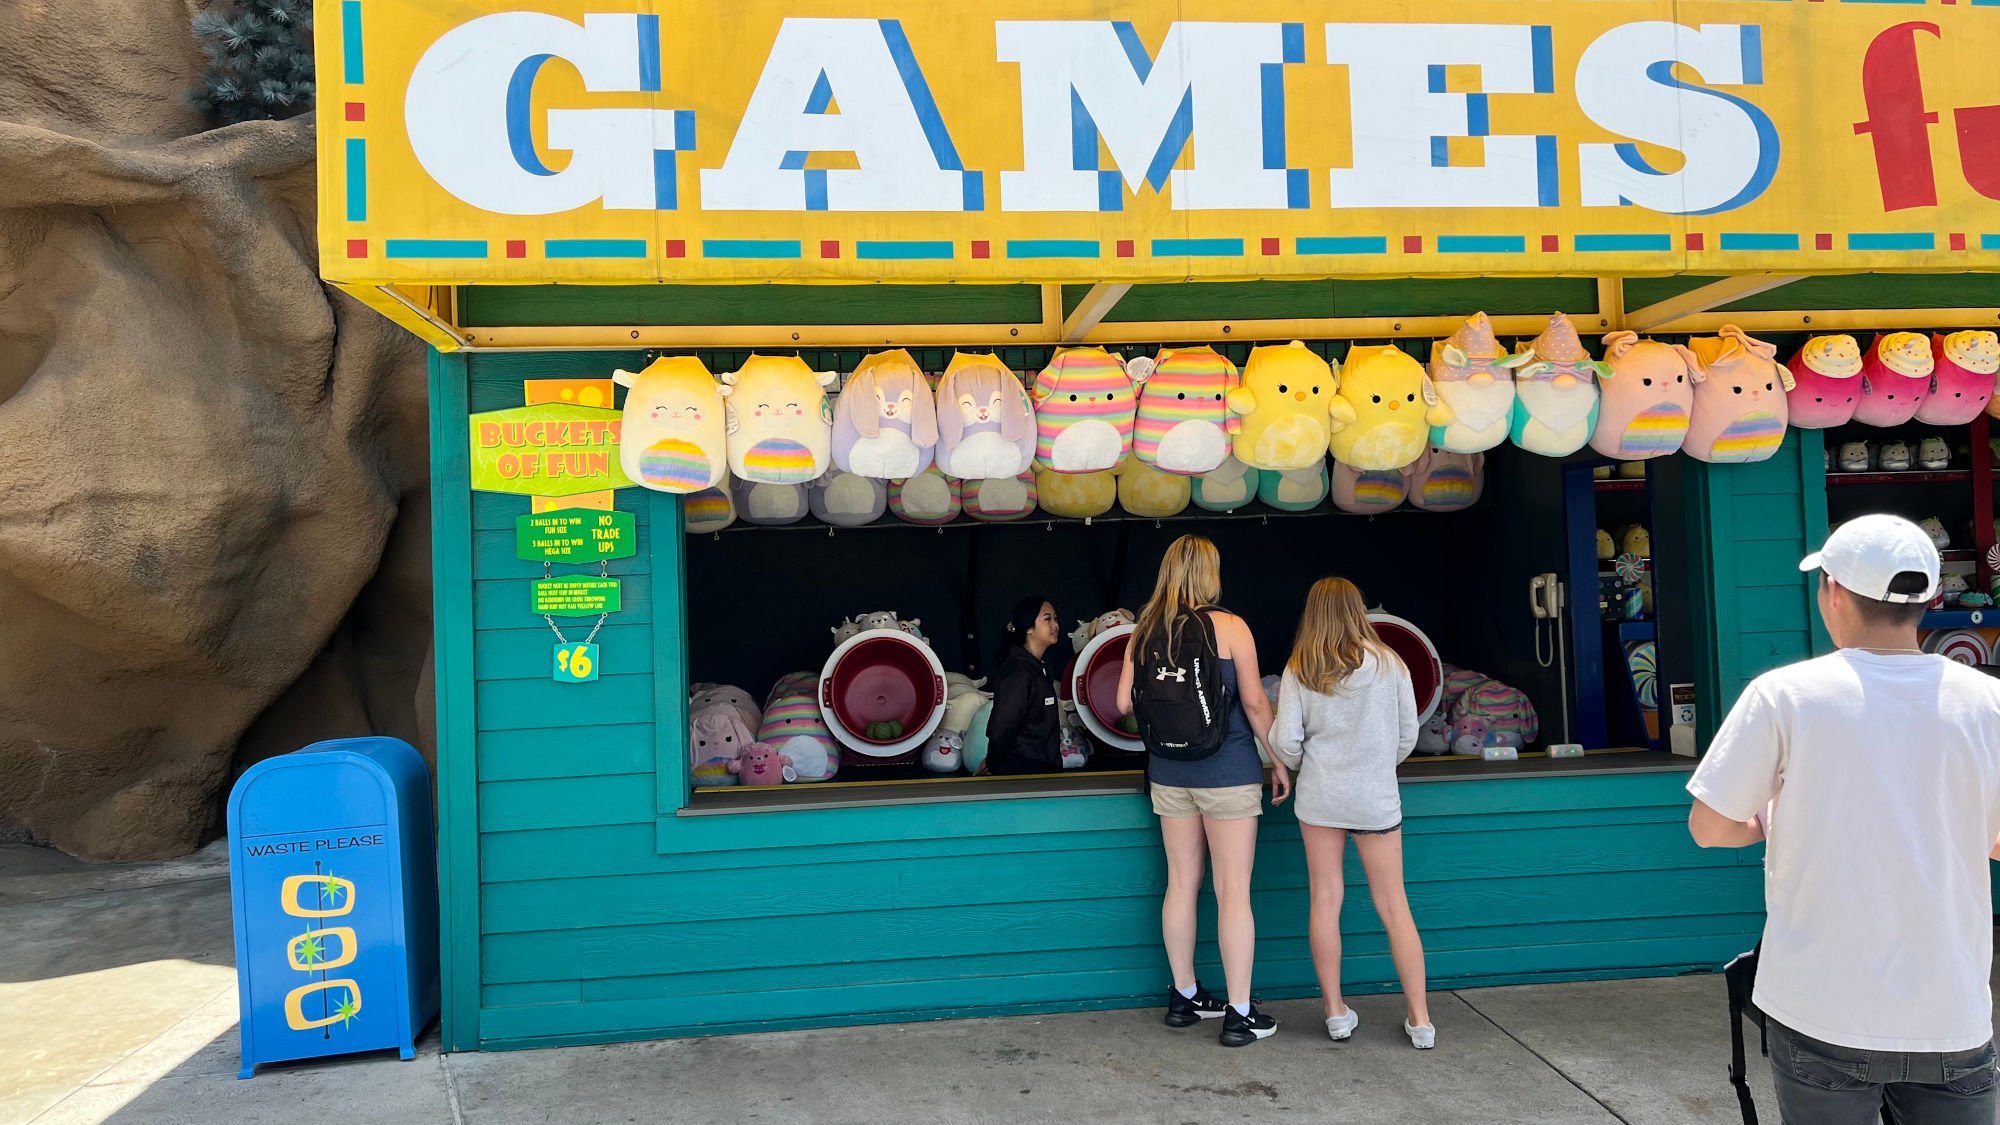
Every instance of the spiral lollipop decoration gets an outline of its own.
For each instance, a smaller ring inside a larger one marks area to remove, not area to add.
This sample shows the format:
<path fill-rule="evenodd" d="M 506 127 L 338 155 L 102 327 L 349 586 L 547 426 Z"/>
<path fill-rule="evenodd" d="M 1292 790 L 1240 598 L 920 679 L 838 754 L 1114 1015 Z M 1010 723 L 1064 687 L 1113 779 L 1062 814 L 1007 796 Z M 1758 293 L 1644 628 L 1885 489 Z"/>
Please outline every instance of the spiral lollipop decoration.
<path fill-rule="evenodd" d="M 1614 569 L 1618 578 L 1629 583 L 1636 583 L 1646 572 L 1646 560 L 1636 553 L 1627 552 L 1616 557 L 1613 562 Z"/>
<path fill-rule="evenodd" d="M 1963 664 L 1978 666 L 1992 663 L 1993 655 L 1992 647 L 1981 633 L 1966 629 L 1936 631 L 1927 636 L 1922 648 Z"/>
<path fill-rule="evenodd" d="M 1649 710 L 1656 708 L 1658 703 L 1657 655 L 1655 643 L 1651 641 L 1640 641 L 1631 645 L 1627 653 L 1628 667 L 1641 708 Z"/>

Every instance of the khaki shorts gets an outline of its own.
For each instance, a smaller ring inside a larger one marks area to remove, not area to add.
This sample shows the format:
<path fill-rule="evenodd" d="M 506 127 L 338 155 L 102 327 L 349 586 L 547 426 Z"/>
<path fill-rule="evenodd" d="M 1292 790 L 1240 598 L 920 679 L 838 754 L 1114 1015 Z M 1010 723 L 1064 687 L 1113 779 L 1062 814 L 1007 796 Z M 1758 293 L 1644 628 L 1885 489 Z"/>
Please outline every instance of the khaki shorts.
<path fill-rule="evenodd" d="M 1193 788 L 1152 784 L 1150 790 L 1153 809 L 1158 816 L 1174 818 L 1201 816 L 1218 820 L 1230 820 L 1254 817 L 1261 815 L 1263 785 L 1255 784 L 1215 788 Z"/>

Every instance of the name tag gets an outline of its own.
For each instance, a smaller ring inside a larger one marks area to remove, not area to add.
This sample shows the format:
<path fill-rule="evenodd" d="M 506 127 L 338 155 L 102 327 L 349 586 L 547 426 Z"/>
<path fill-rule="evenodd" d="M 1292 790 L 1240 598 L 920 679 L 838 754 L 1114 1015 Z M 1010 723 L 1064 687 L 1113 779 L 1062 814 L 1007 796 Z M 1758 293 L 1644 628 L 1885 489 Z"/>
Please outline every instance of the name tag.
<path fill-rule="evenodd" d="M 1055 696 L 1045 697 L 1044 704 L 1046 706 L 1056 706 L 1057 700 Z"/>

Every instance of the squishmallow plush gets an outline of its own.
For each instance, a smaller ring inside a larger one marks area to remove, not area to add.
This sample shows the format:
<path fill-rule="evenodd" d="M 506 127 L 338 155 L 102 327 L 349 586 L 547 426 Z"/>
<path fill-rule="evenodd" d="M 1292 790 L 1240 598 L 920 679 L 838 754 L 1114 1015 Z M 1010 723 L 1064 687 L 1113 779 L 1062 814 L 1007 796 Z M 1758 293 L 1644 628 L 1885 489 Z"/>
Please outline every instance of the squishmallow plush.
<path fill-rule="evenodd" d="M 1450 721 L 1443 708 L 1436 708 L 1420 727 L 1414 753 L 1432 755 L 1450 753 L 1451 728 Z"/>
<path fill-rule="evenodd" d="M 1845 424 L 1851 420 L 1862 393 L 1862 357 L 1858 343 L 1851 335 L 1818 335 L 1809 339 L 1786 364 L 1793 376 L 1793 389 L 1787 393 L 1789 424 L 1805 429 L 1823 429 Z"/>
<path fill-rule="evenodd" d="M 955 353 L 936 390 L 939 443 L 934 463 L 948 476 L 962 479 L 1014 479 L 1032 468 L 1037 434 L 1029 396 L 1021 381 L 993 355 Z"/>
<path fill-rule="evenodd" d="M 741 713 L 728 703 L 714 703 L 697 710 L 689 710 L 691 783 L 698 787 L 727 787 L 738 783 L 734 766 L 738 758 L 755 740 L 752 729 L 745 724 Z"/>
<path fill-rule="evenodd" d="M 1115 608 L 1088 620 L 1080 620 L 1076 628 L 1068 634 L 1073 650 L 1080 655 L 1090 641 L 1107 630 L 1123 625 L 1135 623 L 1136 618 L 1131 611 L 1121 608 Z"/>
<path fill-rule="evenodd" d="M 1117 498 L 1117 478 L 1113 471 L 1081 474 L 1063 473 L 1038 467 L 1034 472 L 1039 508 L 1052 515 L 1071 518 L 1089 518 L 1102 515 L 1112 508 Z"/>
<path fill-rule="evenodd" d="M 973 518 L 988 522 L 1005 522 L 1022 519 L 1034 513 L 1038 505 L 1038 495 L 1033 471 L 1028 471 L 1013 479 L 967 478 L 962 482 L 961 496 L 964 513 Z"/>
<path fill-rule="evenodd" d="M 962 507 L 961 481 L 947 477 L 933 465 L 915 477 L 889 483 L 887 498 L 889 509 L 901 520 L 922 525 L 939 525 L 948 523 L 958 515 Z"/>
<path fill-rule="evenodd" d="M 989 698 L 973 714 L 964 731 L 962 756 L 966 772 L 976 775 L 986 773 L 985 766 L 989 748 L 988 725 L 992 709 L 992 702 Z"/>
<path fill-rule="evenodd" d="M 774 746 L 786 757 L 790 758 L 797 782 L 826 781 L 837 773 L 839 762 L 838 747 L 822 716 L 817 696 L 818 678 L 813 672 L 795 672 L 779 679 L 767 698 L 763 722 L 758 729 L 757 741 Z"/>
<path fill-rule="evenodd" d="M 2000 336 L 1992 331 L 1964 330 L 1945 335 L 1934 334 L 1931 341 L 1934 377 L 1932 388 L 1920 403 L 1914 415 L 1916 420 L 1930 425 L 1962 425 L 1988 410 L 1994 394 L 1996 372 L 2000 372 Z"/>
<path fill-rule="evenodd" d="M 1948 469 L 1951 461 L 1950 449 L 1944 438 L 1937 436 L 1927 436 L 1920 441 L 1916 457 L 1917 468 L 1929 471 L 1938 471 Z"/>
<path fill-rule="evenodd" d="M 1939 551 L 1943 551 L 1950 548 L 1951 541 L 1950 536 L 1941 519 L 1931 516 L 1919 521 L 1919 526 Z"/>
<path fill-rule="evenodd" d="M 743 720 L 746 729 L 755 732 L 762 723 L 762 713 L 755 701 L 746 691 L 732 685 L 710 684 L 693 685 L 689 699 L 688 712 L 691 716 L 712 706 L 721 705 L 732 707 Z"/>
<path fill-rule="evenodd" d="M 1599 406 L 1599 392 L 1596 381 L 1601 365 L 1589 357 L 1568 317 L 1558 312 L 1552 316 L 1546 328 L 1526 349 L 1529 359 L 1515 368 L 1516 401 L 1510 436 L 1515 446 L 1546 456 L 1566 456 L 1582 448 L 1593 435 Z"/>
<path fill-rule="evenodd" d="M 829 454 L 832 408 L 824 388 L 835 380 L 834 372 L 813 372 L 802 360 L 792 357 L 753 355 L 739 371 L 723 374 L 722 381 L 730 387 L 726 402 L 729 472 L 743 480 L 766 484 L 801 485 L 822 475 L 830 461 Z"/>
<path fill-rule="evenodd" d="M 1242 417 L 1232 443 L 1233 457 L 1256 469 L 1279 471 L 1313 468 L 1325 459 L 1332 431 L 1355 420 L 1351 404 L 1335 396 L 1336 374 L 1332 366 L 1298 340 L 1285 345 L 1254 347 L 1242 374 L 1241 385 L 1225 397 L 1230 411 Z"/>
<path fill-rule="evenodd" d="M 1911 420 L 1929 390 L 1935 367 L 1930 341 L 1921 333 L 1911 332 L 1877 334 L 1864 358 L 1862 371 L 1863 389 L 1852 418 L 1856 421 L 1875 426 L 1896 426 Z"/>
<path fill-rule="evenodd" d="M 1359 469 L 1343 462 L 1335 462 L 1330 475 L 1330 493 L 1333 504 L 1339 510 L 1353 514 L 1372 515 L 1392 511 L 1403 503 L 1408 493 L 1409 479 L 1404 470 L 1373 470 Z"/>
<path fill-rule="evenodd" d="M 986 678 L 973 679 L 960 673 L 948 672 L 946 676 L 946 709 L 939 728 L 963 734 L 969 724 L 972 715 L 985 703 L 993 699 L 993 693 L 983 690 Z"/>
<path fill-rule="evenodd" d="M 1408 475 L 1408 500 L 1414 507 L 1430 512 L 1450 512 L 1462 510 L 1477 502 L 1483 492 L 1484 474 L 1484 453 L 1454 453 L 1432 445 L 1416 462 L 1403 471 Z"/>
<path fill-rule="evenodd" d="M 838 527 L 853 527 L 869 524 L 882 516 L 887 506 L 888 481 L 842 470 L 836 463 L 823 477 L 807 486 L 807 499 L 810 512 L 819 521 Z"/>
<path fill-rule="evenodd" d="M 1087 473 L 1114 469 L 1131 453 L 1137 405 L 1135 384 L 1124 362 L 1097 346 L 1059 349 L 1035 381 L 1031 396 L 1034 405 L 1037 436 L 1035 467 L 1062 473 Z"/>
<path fill-rule="evenodd" d="M 1730 464 L 1767 460 L 1783 442 L 1788 416 L 1787 394 L 1794 384 L 1790 371 L 1774 361 L 1775 345 L 1752 338 L 1735 325 L 1723 325 L 1718 336 L 1692 338 L 1688 344 L 1704 376 L 1697 384 L 1689 431 L 1683 447 L 1689 456 L 1704 462 Z"/>
<path fill-rule="evenodd" d="M 1851 473 L 1869 471 L 1871 463 L 1870 451 L 1866 442 L 1860 441 L 1853 441 L 1840 444 L 1836 458 L 1836 468 L 1841 472 Z"/>
<path fill-rule="evenodd" d="M 1226 395 L 1239 384 L 1239 370 L 1227 359 L 1206 346 L 1163 350 L 1155 360 L 1153 371 L 1141 386 L 1136 418 L 1133 453 L 1142 464 L 1171 474 L 1198 475 L 1214 471 L 1229 455 L 1231 436 L 1241 427 L 1241 420 L 1227 410 Z"/>
<path fill-rule="evenodd" d="M 1632 331 L 1608 332 L 1602 339 L 1606 357 L 1600 367 L 1600 406 L 1589 444 L 1600 455 L 1624 461 L 1638 461 L 1678 452 L 1686 438 L 1696 383 L 1702 376 L 1691 351 L 1683 346 L 1641 339 Z"/>
<path fill-rule="evenodd" d="M 1911 470 L 1914 458 L 1906 441 L 1894 440 L 1877 444 L 1872 451 L 1872 467 L 1880 471 L 1901 472 Z"/>
<path fill-rule="evenodd" d="M 729 769 L 744 786 L 765 786 L 778 785 L 796 777 L 793 762 L 775 747 L 761 742 L 753 742 L 738 759 L 729 764 Z"/>
<path fill-rule="evenodd" d="M 848 639 L 862 631 L 863 627 L 861 621 L 855 618 L 846 618 L 838 625 L 832 628 L 834 646 L 837 647 Z"/>
<path fill-rule="evenodd" d="M 1535 741 L 1539 734 L 1538 719 L 1534 708 L 1525 693 L 1490 677 L 1467 689 L 1455 702 L 1452 709 L 1454 722 L 1470 717 L 1480 718 L 1499 739 L 1488 744 L 1523 746 Z"/>
<path fill-rule="evenodd" d="M 1259 472 L 1258 499 L 1267 506 L 1282 511 L 1299 512 L 1315 508 L 1327 497 L 1329 489 L 1329 474 L 1327 462 L 1323 459 L 1312 466 L 1303 469 Z"/>
<path fill-rule="evenodd" d="M 1516 392 L 1511 368 L 1526 363 L 1532 357 L 1526 352 L 1509 357 L 1498 343 L 1487 315 L 1481 311 L 1468 318 L 1449 339 L 1433 342 L 1428 374 L 1437 394 L 1452 416 L 1450 423 L 1433 428 L 1430 444 L 1454 453 L 1478 453 L 1493 448 L 1508 438 Z"/>
<path fill-rule="evenodd" d="M 718 531 L 735 523 L 736 514 L 732 492 L 732 483 L 725 473 L 717 487 L 708 488 L 688 495 L 680 502 L 683 528 L 686 534 L 695 535 Z"/>
<path fill-rule="evenodd" d="M 1424 367 L 1400 348 L 1386 345 L 1353 348 L 1347 355 L 1336 394 L 1352 411 L 1355 420 L 1335 430 L 1330 439 L 1330 451 L 1335 460 L 1363 469 L 1400 469 L 1414 462 L 1427 447 L 1432 426 L 1445 427 L 1453 415 L 1439 400 Z"/>
<path fill-rule="evenodd" d="M 1596 534 L 1596 556 L 1599 561 L 1609 561 L 1615 558 L 1617 551 L 1616 545 L 1609 531 L 1603 528 L 1598 528 Z"/>
<path fill-rule="evenodd" d="M 921 753 L 921 763 L 924 769 L 932 773 L 949 774 L 958 772 L 963 764 L 963 734 L 941 727 L 926 740 Z"/>
<path fill-rule="evenodd" d="M 886 480 L 913 477 L 930 467 L 939 438 L 934 396 L 930 384 L 907 350 L 898 349 L 869 355 L 858 364 L 835 403 L 831 447 L 834 463 L 845 472 Z"/>
<path fill-rule="evenodd" d="M 1193 504 L 1203 510 L 1225 512 L 1237 510 L 1255 498 L 1261 472 L 1246 465 L 1232 455 L 1226 458 L 1218 468 L 1193 479 L 1191 491 Z"/>
<path fill-rule="evenodd" d="M 776 526 L 796 523 L 807 515 L 810 508 L 804 485 L 763 483 L 741 478 L 732 478 L 731 485 L 736 512 L 744 522 L 757 525 Z"/>
<path fill-rule="evenodd" d="M 728 466 L 726 411 L 725 401 L 730 389 L 717 381 L 700 360 L 691 356 L 661 357 L 638 373 L 615 369 L 612 379 L 628 389 L 622 416 L 620 439 L 620 463 L 626 475 L 643 487 L 684 496 L 720 485 Z"/>
<path fill-rule="evenodd" d="M 1130 457 L 1115 471 L 1118 503 L 1123 510 L 1133 515 L 1159 518 L 1179 514 L 1191 502 L 1191 478 L 1185 475 L 1166 472 L 1143 463 L 1135 457 Z"/>

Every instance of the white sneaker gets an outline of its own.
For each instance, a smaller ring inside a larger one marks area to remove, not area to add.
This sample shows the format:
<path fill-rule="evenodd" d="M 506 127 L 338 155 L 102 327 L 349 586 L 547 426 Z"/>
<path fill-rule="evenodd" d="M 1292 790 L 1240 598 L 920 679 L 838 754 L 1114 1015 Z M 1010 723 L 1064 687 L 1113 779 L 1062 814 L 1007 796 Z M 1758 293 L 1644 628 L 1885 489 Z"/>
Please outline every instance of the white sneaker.
<path fill-rule="evenodd" d="M 1436 1034 L 1434 1026 L 1429 1024 L 1418 1026 L 1411 1026 L 1406 1019 L 1403 1024 L 1403 1028 L 1413 1047 L 1422 1050 L 1427 1050 L 1434 1047 Z"/>
<path fill-rule="evenodd" d="M 1358 1027 L 1359 1021 L 1358 1013 L 1349 1008 L 1344 1014 L 1327 1018 L 1325 1022 L 1328 1033 L 1332 1040 L 1339 1041 L 1348 1039 Z"/>

